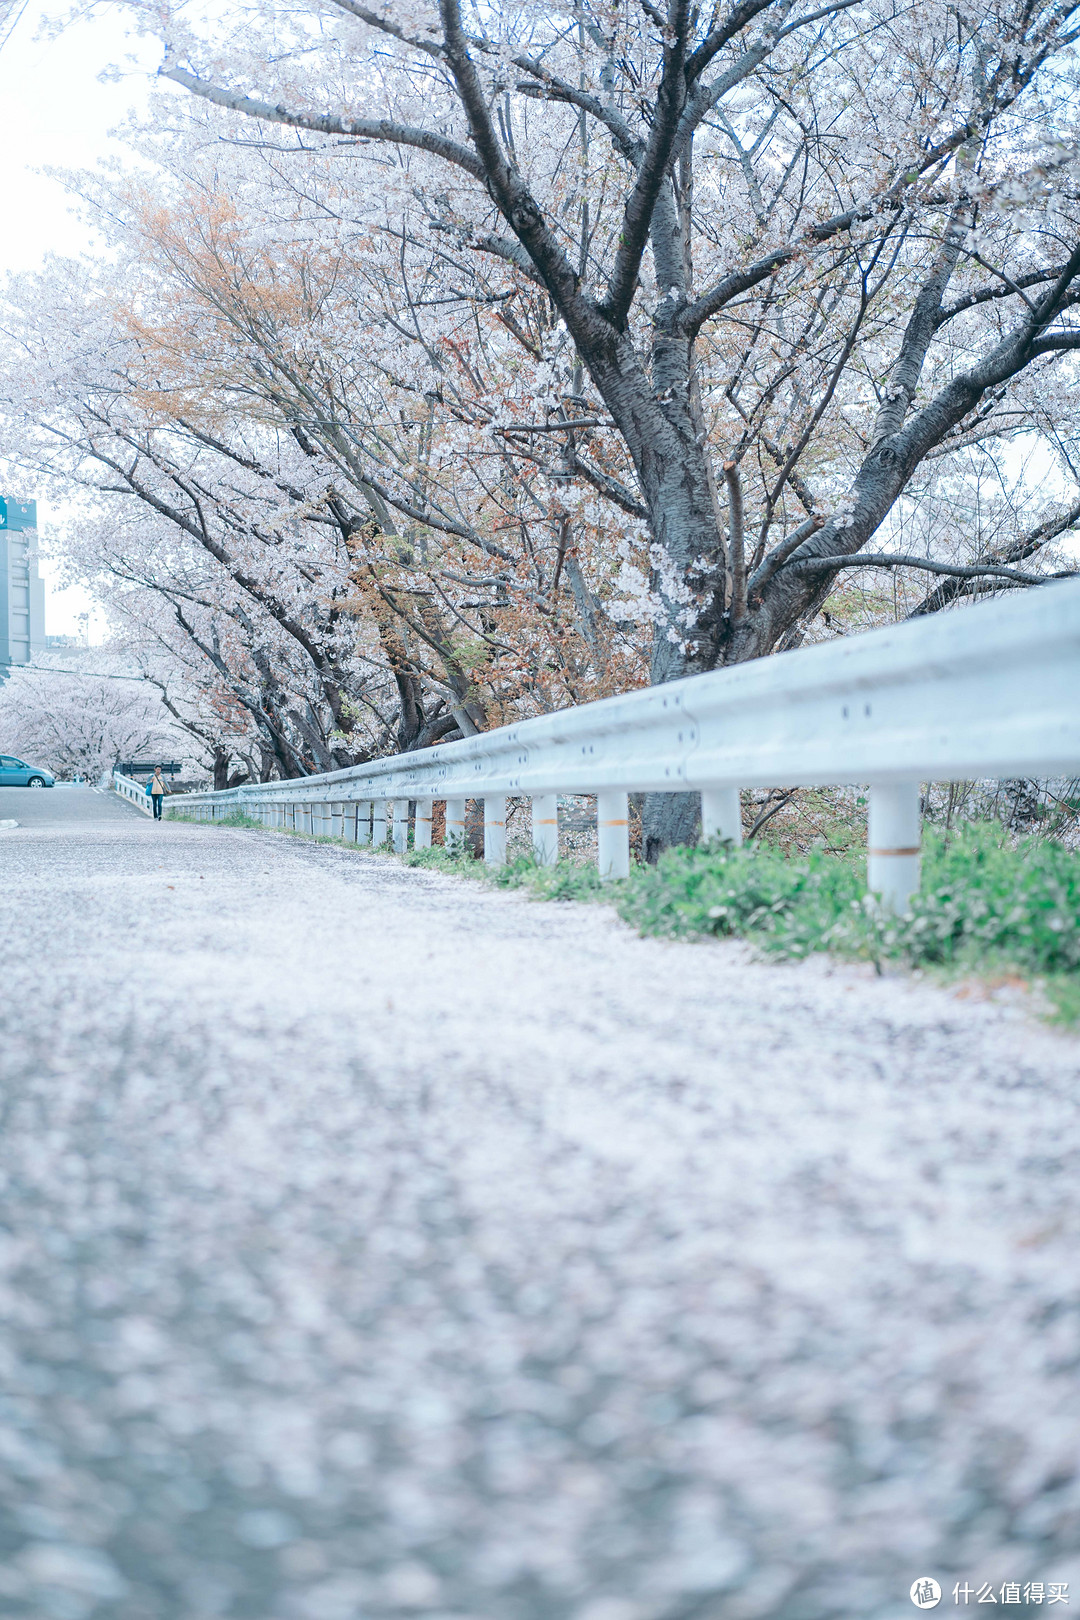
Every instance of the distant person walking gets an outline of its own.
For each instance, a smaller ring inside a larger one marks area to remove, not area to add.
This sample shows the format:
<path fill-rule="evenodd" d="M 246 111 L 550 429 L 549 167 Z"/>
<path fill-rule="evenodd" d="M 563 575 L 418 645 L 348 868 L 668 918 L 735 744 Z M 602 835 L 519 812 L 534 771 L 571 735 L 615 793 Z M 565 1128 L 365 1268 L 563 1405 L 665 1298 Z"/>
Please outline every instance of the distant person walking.
<path fill-rule="evenodd" d="M 166 789 L 162 774 L 162 769 L 160 765 L 155 767 L 153 775 L 148 787 L 152 802 L 154 820 L 162 820 L 162 802 Z"/>

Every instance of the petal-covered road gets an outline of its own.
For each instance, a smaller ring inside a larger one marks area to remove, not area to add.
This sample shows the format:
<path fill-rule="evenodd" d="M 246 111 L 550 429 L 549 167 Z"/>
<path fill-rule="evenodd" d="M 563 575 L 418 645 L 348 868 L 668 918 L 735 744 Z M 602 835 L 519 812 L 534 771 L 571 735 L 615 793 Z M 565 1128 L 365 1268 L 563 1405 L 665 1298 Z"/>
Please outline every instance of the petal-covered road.
<path fill-rule="evenodd" d="M 2 832 L 3 979 L 0 1273 L 0 1613 L 24 1620 L 399 1620 L 900 1620 L 916 1577 L 936 1576 L 954 1613 L 953 1583 L 1007 1583 L 1080 1584 L 1080 1047 L 1004 1007 L 846 969 L 758 966 L 737 946 L 639 941 L 605 909 L 544 905 L 281 835 L 151 823 L 132 812 L 120 818 L 33 825 Z"/>

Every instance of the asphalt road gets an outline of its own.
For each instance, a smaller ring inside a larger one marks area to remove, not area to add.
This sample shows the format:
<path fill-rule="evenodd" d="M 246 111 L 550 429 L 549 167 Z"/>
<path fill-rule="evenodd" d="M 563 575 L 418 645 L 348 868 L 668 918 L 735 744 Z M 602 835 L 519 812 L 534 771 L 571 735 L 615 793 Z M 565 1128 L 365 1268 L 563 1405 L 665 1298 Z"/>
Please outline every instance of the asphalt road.
<path fill-rule="evenodd" d="M 918 1576 L 953 1583 L 1068 1582 L 1080 1602 L 1079 1046 L 1033 1025 L 1014 1007 L 823 966 L 759 966 L 740 947 L 639 941 L 603 908 L 547 906 L 282 835 L 153 822 L 89 797 L 16 791 L 28 825 L 0 834 L 5 1001 L 0 1041 L 0 1613 L 22 1620 L 754 1620 L 901 1620 Z"/>
<path fill-rule="evenodd" d="M 134 823 L 148 819 L 114 793 L 100 792 L 90 787 L 61 786 L 50 789 L 34 789 L 18 787 L 0 787 L 0 824 L 14 819 L 21 827 L 41 829 L 48 828 L 85 829 L 94 824 Z"/>

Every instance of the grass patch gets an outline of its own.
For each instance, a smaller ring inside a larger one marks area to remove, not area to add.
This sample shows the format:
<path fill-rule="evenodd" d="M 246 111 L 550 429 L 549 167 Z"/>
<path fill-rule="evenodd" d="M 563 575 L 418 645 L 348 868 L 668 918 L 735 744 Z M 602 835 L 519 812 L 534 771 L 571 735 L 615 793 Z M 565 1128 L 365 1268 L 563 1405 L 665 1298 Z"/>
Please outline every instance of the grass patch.
<path fill-rule="evenodd" d="M 829 949 L 845 957 L 933 970 L 949 977 L 1013 973 L 1036 982 L 1063 1022 L 1080 1019 L 1080 857 L 1060 844 L 1037 838 L 1008 843 L 999 824 L 971 823 L 950 837 L 931 830 L 924 840 L 922 887 L 906 917 L 890 917 L 863 893 L 865 867 L 861 854 L 813 852 L 794 858 L 767 847 L 677 849 L 666 852 L 656 867 L 637 870 L 617 902 L 620 913 L 643 933 L 676 938 L 707 934 L 746 937 L 766 951 L 790 959 Z"/>
<path fill-rule="evenodd" d="M 401 858 L 406 866 L 480 880 L 489 876 L 489 870 L 482 861 L 475 858 L 470 849 L 456 840 L 453 846 L 434 846 L 420 849 L 410 848 Z"/>
<path fill-rule="evenodd" d="M 218 828 L 237 828 L 265 830 L 263 822 L 239 812 L 234 812 L 225 817 L 218 818 L 213 821 L 202 821 L 194 815 L 179 813 L 170 813 L 164 820 Z"/>
<path fill-rule="evenodd" d="M 623 886 L 602 883 L 595 865 L 562 860 L 556 866 L 540 866 L 532 856 L 522 856 L 499 867 L 489 867 L 466 846 L 459 844 L 455 848 L 435 847 L 419 850 L 411 849 L 403 858 L 405 865 L 488 881 L 498 887 L 526 889 L 535 899 L 566 901 L 613 900 L 613 891 Z"/>
<path fill-rule="evenodd" d="M 1040 989 L 1052 1009 L 1051 1021 L 1067 1027 L 1074 1027 L 1080 1023 L 1080 977 L 1074 975 L 1054 974 L 1039 982 Z"/>

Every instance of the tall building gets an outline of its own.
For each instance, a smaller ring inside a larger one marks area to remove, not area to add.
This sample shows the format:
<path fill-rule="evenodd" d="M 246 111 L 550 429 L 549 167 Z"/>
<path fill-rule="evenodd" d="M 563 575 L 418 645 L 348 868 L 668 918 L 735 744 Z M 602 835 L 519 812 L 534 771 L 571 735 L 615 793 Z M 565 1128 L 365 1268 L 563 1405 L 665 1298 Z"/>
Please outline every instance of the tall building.
<path fill-rule="evenodd" d="M 11 666 L 33 662 L 45 645 L 45 623 L 44 584 L 37 572 L 37 523 L 36 502 L 19 503 L 0 498 L 0 681 L 4 678 Z"/>

